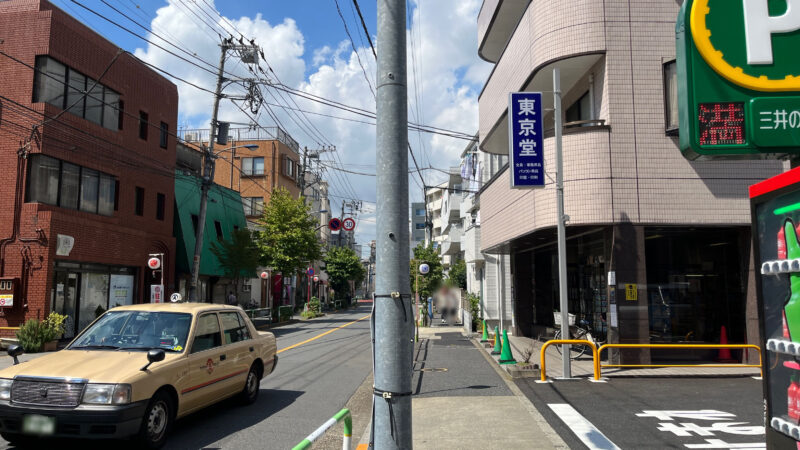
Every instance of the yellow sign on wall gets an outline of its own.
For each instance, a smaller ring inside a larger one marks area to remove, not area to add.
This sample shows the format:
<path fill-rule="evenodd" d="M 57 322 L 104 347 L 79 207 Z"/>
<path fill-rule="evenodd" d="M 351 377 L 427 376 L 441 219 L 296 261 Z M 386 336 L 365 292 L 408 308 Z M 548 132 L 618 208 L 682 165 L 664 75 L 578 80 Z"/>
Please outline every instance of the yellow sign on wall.
<path fill-rule="evenodd" d="M 638 285 L 636 284 L 625 284 L 625 297 L 627 301 L 637 301 L 638 299 Z"/>

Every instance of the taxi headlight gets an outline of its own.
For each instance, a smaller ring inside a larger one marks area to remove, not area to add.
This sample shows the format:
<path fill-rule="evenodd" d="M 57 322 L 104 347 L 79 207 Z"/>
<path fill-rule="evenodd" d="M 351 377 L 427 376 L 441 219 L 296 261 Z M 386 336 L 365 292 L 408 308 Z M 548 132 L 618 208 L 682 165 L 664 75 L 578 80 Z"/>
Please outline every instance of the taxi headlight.
<path fill-rule="evenodd" d="M 86 386 L 83 397 L 83 404 L 102 404 L 106 405 L 111 404 L 125 404 L 130 403 L 131 395 L 131 389 L 130 385 L 124 384 L 99 384 L 91 383 Z"/>
<path fill-rule="evenodd" d="M 0 400 L 10 400 L 11 396 L 11 388 L 13 381 L 12 379 L 6 379 L 0 378 Z"/>

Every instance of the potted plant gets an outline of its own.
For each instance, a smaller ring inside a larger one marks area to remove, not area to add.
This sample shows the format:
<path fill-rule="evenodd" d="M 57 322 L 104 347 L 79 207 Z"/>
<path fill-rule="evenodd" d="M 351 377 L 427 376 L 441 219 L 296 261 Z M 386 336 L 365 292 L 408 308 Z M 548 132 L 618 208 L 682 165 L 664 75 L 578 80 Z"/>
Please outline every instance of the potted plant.
<path fill-rule="evenodd" d="M 51 312 L 46 319 L 42 322 L 45 329 L 44 351 L 57 351 L 57 339 L 64 334 L 65 330 L 64 323 L 67 317 L 67 316 L 55 312 Z"/>

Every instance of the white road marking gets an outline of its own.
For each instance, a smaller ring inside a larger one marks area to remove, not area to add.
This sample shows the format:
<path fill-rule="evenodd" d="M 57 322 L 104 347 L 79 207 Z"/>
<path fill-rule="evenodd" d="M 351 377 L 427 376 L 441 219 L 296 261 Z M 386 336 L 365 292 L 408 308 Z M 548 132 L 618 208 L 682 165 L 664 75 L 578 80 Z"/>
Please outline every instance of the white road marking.
<path fill-rule="evenodd" d="M 606 450 L 620 450 L 618 446 L 611 441 L 598 429 L 569 404 L 548 404 L 548 406 L 575 434 L 589 449 Z"/>

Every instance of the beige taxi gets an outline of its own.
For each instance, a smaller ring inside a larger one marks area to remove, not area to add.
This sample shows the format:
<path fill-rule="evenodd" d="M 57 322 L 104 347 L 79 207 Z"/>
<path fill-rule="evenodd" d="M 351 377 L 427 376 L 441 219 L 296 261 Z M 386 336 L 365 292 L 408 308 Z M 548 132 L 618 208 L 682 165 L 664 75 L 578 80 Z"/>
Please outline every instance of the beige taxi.
<path fill-rule="evenodd" d="M 111 438 L 137 437 L 146 448 L 159 448 L 164 444 L 174 420 L 224 399 L 238 395 L 244 404 L 255 403 L 259 393 L 260 380 L 273 371 L 277 362 L 275 337 L 272 333 L 257 331 L 242 309 L 232 306 L 192 303 L 164 303 L 135 305 L 113 308 L 102 315 L 83 331 L 63 350 L 0 370 L 0 436 L 14 444 L 39 444 L 41 439 L 50 437 Z M 15 360 L 22 350 L 14 345 L 8 352 Z"/>

